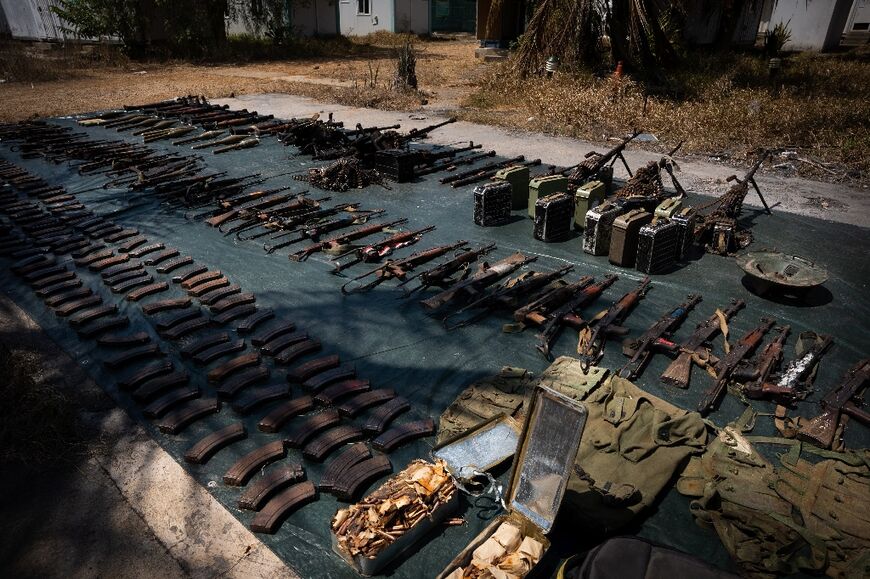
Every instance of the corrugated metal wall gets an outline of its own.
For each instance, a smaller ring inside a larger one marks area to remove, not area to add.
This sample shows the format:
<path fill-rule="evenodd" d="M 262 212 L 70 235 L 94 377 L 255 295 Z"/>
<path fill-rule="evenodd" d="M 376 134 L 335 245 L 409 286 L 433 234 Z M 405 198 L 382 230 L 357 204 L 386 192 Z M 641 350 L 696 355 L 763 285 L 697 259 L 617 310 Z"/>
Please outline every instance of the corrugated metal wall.
<path fill-rule="evenodd" d="M 0 8 L 6 21 L 8 30 L 12 38 L 26 40 L 42 40 L 63 41 L 69 39 L 76 37 L 63 31 L 63 21 L 51 10 L 55 4 L 55 0 L 0 0 Z"/>

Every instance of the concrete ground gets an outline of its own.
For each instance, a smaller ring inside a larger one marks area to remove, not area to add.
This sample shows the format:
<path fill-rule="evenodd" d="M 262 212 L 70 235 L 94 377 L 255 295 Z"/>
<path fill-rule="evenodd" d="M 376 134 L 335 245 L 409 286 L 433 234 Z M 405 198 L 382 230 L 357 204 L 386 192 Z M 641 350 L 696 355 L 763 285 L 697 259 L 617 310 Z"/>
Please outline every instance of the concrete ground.
<path fill-rule="evenodd" d="M 69 459 L 52 466 L 0 465 L 0 522 L 0 577 L 128 578 L 157 577 L 168 579 L 179 577 L 296 577 L 253 534 L 218 503 L 136 424 L 19 308 L 6 296 L 0 293 L 0 337 L 10 348 L 34 354 L 44 371 L 37 379 L 54 385 L 76 404 L 84 443 L 71 448 Z"/>
<path fill-rule="evenodd" d="M 854 187 L 778 175 L 773 170 L 760 172 L 756 179 L 768 203 L 773 209 L 866 227 L 870 226 L 870 193 L 866 186 Z M 595 143 L 569 138 L 500 128 L 466 122 L 456 122 L 432 133 L 429 142 L 443 144 L 472 141 L 483 145 L 483 150 L 494 149 L 500 155 L 509 158 L 524 154 L 528 160 L 539 158 L 546 164 L 569 166 L 582 161 L 584 155 L 591 150 L 604 152 L 616 143 Z M 324 103 L 310 98 L 287 94 L 256 94 L 213 100 L 219 104 L 227 104 L 232 108 L 255 110 L 262 114 L 272 114 L 280 118 L 305 117 L 318 113 L 334 113 L 335 119 L 351 127 L 360 122 L 365 126 L 401 124 L 403 131 L 419 128 L 445 120 L 437 108 L 424 114 L 351 107 Z M 675 159 L 680 167 L 677 177 L 686 190 L 703 195 L 719 196 L 731 185 L 724 180 L 731 175 L 743 176 L 745 169 L 697 158 L 685 158 L 678 153 Z M 635 168 L 661 156 L 657 153 L 629 146 L 625 155 L 630 167 Z M 754 192 L 750 192 L 746 204 L 760 207 L 760 202 Z M 618 177 L 627 178 L 625 170 L 619 162 L 614 169 Z"/>

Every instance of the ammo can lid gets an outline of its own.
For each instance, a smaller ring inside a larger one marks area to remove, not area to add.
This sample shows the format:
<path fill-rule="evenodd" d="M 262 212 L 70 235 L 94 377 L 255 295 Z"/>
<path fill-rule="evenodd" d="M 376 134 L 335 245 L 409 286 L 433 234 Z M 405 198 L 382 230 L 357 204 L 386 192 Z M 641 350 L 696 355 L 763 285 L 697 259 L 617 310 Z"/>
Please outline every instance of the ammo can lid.
<path fill-rule="evenodd" d="M 515 455 L 520 436 L 520 426 L 514 419 L 504 414 L 499 414 L 468 431 L 462 433 L 436 446 L 432 452 L 433 458 L 445 460 L 449 471 L 456 478 L 472 476 L 475 472 L 486 472 Z"/>
<path fill-rule="evenodd" d="M 510 486 L 508 508 L 522 516 L 546 533 L 551 529 L 561 504 L 586 422 L 587 410 L 584 404 L 542 385 L 537 385 L 527 416 L 514 465 Z"/>

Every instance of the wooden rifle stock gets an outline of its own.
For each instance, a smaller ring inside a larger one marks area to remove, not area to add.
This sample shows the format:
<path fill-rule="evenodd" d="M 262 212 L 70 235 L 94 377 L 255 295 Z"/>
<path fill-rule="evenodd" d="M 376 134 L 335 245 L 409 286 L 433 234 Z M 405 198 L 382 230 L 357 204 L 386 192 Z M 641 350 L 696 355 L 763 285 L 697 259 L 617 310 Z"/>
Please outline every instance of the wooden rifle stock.
<path fill-rule="evenodd" d="M 842 420 L 843 412 L 866 425 L 870 425 L 870 414 L 858 407 L 854 400 L 866 387 L 870 377 L 870 357 L 859 361 L 847 372 L 841 383 L 830 390 L 820 402 L 822 409 L 821 414 L 804 422 L 799 426 L 797 434 L 798 438 L 812 443 L 823 448 L 831 448 Z"/>

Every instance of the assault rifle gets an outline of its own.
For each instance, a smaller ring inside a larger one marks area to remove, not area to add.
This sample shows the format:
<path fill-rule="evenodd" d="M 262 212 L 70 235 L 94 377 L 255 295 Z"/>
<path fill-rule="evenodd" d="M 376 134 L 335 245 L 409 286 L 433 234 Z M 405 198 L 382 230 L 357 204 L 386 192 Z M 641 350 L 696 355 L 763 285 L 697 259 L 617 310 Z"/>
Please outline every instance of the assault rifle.
<path fill-rule="evenodd" d="M 536 347 L 547 359 L 551 359 L 551 346 L 565 325 L 580 329 L 584 324 L 584 320 L 575 312 L 593 301 L 619 278 L 615 275 L 607 275 L 604 280 L 590 285 L 586 284 L 579 293 L 553 311 L 538 337 L 539 341 Z"/>
<path fill-rule="evenodd" d="M 735 380 L 744 382 L 742 391 L 748 398 L 759 399 L 774 395 L 773 391 L 765 391 L 764 386 L 782 360 L 785 341 L 790 331 L 790 326 L 786 325 L 780 328 L 777 336 L 767 344 L 752 365 L 748 365 L 743 369 L 738 369 L 733 376 Z"/>
<path fill-rule="evenodd" d="M 497 247 L 494 243 L 475 250 L 464 251 L 448 261 L 431 268 L 404 280 L 398 286 L 403 287 L 413 280 L 419 279 L 420 285 L 409 291 L 403 288 L 403 297 L 407 297 L 417 291 L 424 290 L 432 286 L 441 287 L 446 287 L 456 272 L 462 271 L 463 275 L 459 279 L 464 279 L 468 272 L 468 266 L 487 254 Z"/>
<path fill-rule="evenodd" d="M 545 323 L 550 313 L 567 302 L 579 292 L 593 282 L 593 276 L 584 276 L 576 282 L 559 287 L 554 288 L 514 311 L 513 318 L 522 324 L 529 322 L 539 325 Z"/>
<path fill-rule="evenodd" d="M 341 248 L 347 245 L 352 241 L 372 235 L 394 226 L 406 223 L 407 219 L 403 218 L 388 222 L 384 222 L 372 224 L 353 230 L 313 244 L 288 256 L 292 261 L 304 261 L 313 254 L 322 251 Z"/>
<path fill-rule="evenodd" d="M 485 317 L 492 311 L 498 308 L 515 306 L 517 300 L 525 296 L 532 295 L 563 276 L 573 269 L 573 265 L 568 265 L 551 272 L 528 272 L 508 281 L 494 290 L 445 317 L 442 321 L 445 327 L 450 330 L 465 326 L 475 322 Z M 480 309 L 478 313 L 453 324 L 448 323 L 449 319 L 472 309 Z"/>
<path fill-rule="evenodd" d="M 809 392 L 810 388 L 808 382 L 814 368 L 824 353 L 833 342 L 831 336 L 821 335 L 803 355 L 791 361 L 780 375 L 778 380 L 774 384 L 766 380 L 758 384 L 757 390 L 747 391 L 746 395 L 754 399 L 756 391 L 761 396 L 771 396 L 782 399 L 787 402 L 805 398 Z"/>
<path fill-rule="evenodd" d="M 527 257 L 520 253 L 515 253 L 491 265 L 485 262 L 479 266 L 478 270 L 470 277 L 458 282 L 451 287 L 427 299 L 420 302 L 426 309 L 435 310 L 452 301 L 465 297 L 473 297 L 482 290 L 515 271 L 526 264 L 535 261 L 538 257 Z"/>
<path fill-rule="evenodd" d="M 662 383 L 686 389 L 689 384 L 694 357 L 707 352 L 705 345 L 720 331 L 720 318 L 716 312 L 705 321 L 697 325 L 693 334 L 678 347 L 680 352 L 676 359 L 672 362 L 661 376 Z M 721 312 L 726 321 L 735 315 L 746 304 L 741 300 L 732 300 L 728 308 Z"/>
<path fill-rule="evenodd" d="M 307 239 L 317 240 L 320 237 L 325 234 L 358 224 L 364 223 L 366 219 L 374 215 L 384 214 L 385 209 L 378 209 L 376 210 L 355 212 L 349 216 L 321 222 L 313 222 L 309 221 L 310 225 L 306 225 L 297 236 L 289 240 L 285 240 L 279 243 L 271 245 L 264 245 L 264 248 L 269 255 L 277 250 Z"/>
<path fill-rule="evenodd" d="M 316 223 L 323 218 L 333 216 L 343 211 L 354 212 L 359 208 L 359 203 L 346 203 L 327 208 L 313 208 L 300 211 L 296 209 L 271 209 L 266 212 L 261 212 L 254 218 L 250 219 L 249 225 L 237 231 L 236 235 L 238 239 L 250 240 L 272 235 L 271 240 L 279 239 L 291 235 L 309 223 Z M 266 230 L 253 235 L 242 237 L 242 232 L 262 226 Z M 269 249 L 268 243 L 264 245 L 264 251 Z"/>
<path fill-rule="evenodd" d="M 625 294 L 601 314 L 589 322 L 581 331 L 577 349 L 581 357 L 582 366 L 587 367 L 601 358 L 605 342 L 608 336 L 617 335 L 625 335 L 629 330 L 621 325 L 634 308 L 634 307 L 646 294 L 649 288 L 650 279 L 647 275 L 634 290 Z"/>
<path fill-rule="evenodd" d="M 797 436 L 822 448 L 831 448 L 834 438 L 838 431 L 843 432 L 841 426 L 845 426 L 845 417 L 849 416 L 861 422 L 866 426 L 870 425 L 870 413 L 860 408 L 858 398 L 865 388 L 870 380 L 870 357 L 860 361 L 851 368 L 844 377 L 842 383 L 830 390 L 820 402 L 822 410 L 821 414 L 801 424 L 798 429 Z"/>
<path fill-rule="evenodd" d="M 697 408 L 698 412 L 705 416 L 715 409 L 725 391 L 728 381 L 732 378 L 732 374 L 741 362 L 756 349 L 763 339 L 764 335 L 770 330 L 774 323 L 771 319 L 762 318 L 761 323 L 754 329 L 744 335 L 724 358 L 720 359 L 716 365 L 717 377 L 716 381 L 705 393 Z"/>
<path fill-rule="evenodd" d="M 453 244 L 437 246 L 411 255 L 402 259 L 388 260 L 382 265 L 347 282 L 340 288 L 343 294 L 359 293 L 371 290 L 378 285 L 389 279 L 394 279 L 406 280 L 407 273 L 420 265 L 447 253 L 465 246 L 467 242 L 463 240 Z M 375 279 L 366 284 L 351 289 L 347 287 L 373 275 Z"/>
<path fill-rule="evenodd" d="M 562 175 L 567 176 L 570 182 L 577 185 L 581 185 L 595 176 L 609 163 L 612 165 L 617 159 L 621 160 L 630 176 L 632 176 L 632 172 L 623 155 L 623 152 L 629 142 L 636 138 L 640 131 L 634 131 L 631 135 L 622 140 L 619 144 L 604 154 L 600 154 L 594 151 L 587 153 L 584 161 L 580 163 L 562 171 Z"/>
<path fill-rule="evenodd" d="M 671 336 L 687 317 L 689 312 L 703 299 L 698 295 L 690 294 L 686 300 L 672 311 L 664 315 L 639 338 L 635 340 L 626 340 L 623 345 L 623 353 L 631 358 L 620 370 L 618 375 L 623 378 L 634 380 L 640 375 L 654 352 L 652 348 L 658 348 L 669 352 L 677 350 L 678 346 L 670 340 Z"/>
<path fill-rule="evenodd" d="M 362 247 L 353 249 L 340 254 L 332 259 L 335 266 L 333 273 L 338 273 L 358 263 L 379 261 L 383 257 L 392 254 L 395 250 L 415 244 L 427 233 L 434 230 L 436 226 L 428 226 L 417 230 L 398 232 L 378 242 Z M 352 254 L 356 256 L 349 261 L 342 263 L 338 260 Z"/>

